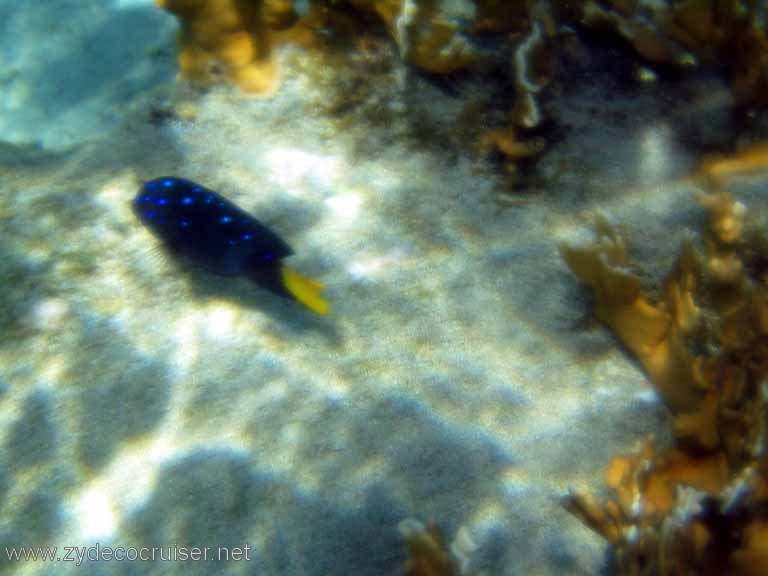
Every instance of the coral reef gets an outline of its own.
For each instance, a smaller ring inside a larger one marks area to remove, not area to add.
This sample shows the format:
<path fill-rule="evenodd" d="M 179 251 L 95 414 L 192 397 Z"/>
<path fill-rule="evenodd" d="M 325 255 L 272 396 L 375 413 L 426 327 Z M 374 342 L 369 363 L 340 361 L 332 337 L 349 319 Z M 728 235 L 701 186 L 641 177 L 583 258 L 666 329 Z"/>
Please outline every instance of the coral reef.
<path fill-rule="evenodd" d="M 540 129 L 552 113 L 542 109 L 542 101 L 551 85 L 556 93 L 568 82 L 557 74 L 573 60 L 590 65 L 580 38 L 595 36 L 623 39 L 637 55 L 637 78 L 657 78 L 659 72 L 674 70 L 678 76 L 690 70 L 706 68 L 726 77 L 730 90 L 727 104 L 740 109 L 768 105 L 768 41 L 765 28 L 766 17 L 755 0 L 719 2 L 712 0 L 688 0 L 676 2 L 605 0 L 500 2 L 495 0 L 314 0 L 300 4 L 287 0 L 156 0 L 157 5 L 175 14 L 181 22 L 179 63 L 182 75 L 200 86 L 226 80 L 249 94 L 269 96 L 279 87 L 279 72 L 273 53 L 276 45 L 286 42 L 318 47 L 326 44 L 329 38 L 345 38 L 347 51 L 366 50 L 371 30 L 379 24 L 405 64 L 432 75 L 447 75 L 469 70 L 500 79 L 494 106 L 507 112 L 504 118 L 495 117 L 479 138 L 477 149 L 484 155 L 497 155 L 508 173 L 515 174 L 521 161 L 529 161 L 542 155 L 548 144 Z M 360 96 L 344 91 L 344 98 L 360 100 Z M 330 64 L 314 63 L 320 70 Z"/>
<path fill-rule="evenodd" d="M 279 83 L 278 67 L 272 55 L 275 44 L 285 41 L 316 45 L 320 29 L 350 28 L 350 15 L 338 16 L 344 8 L 356 11 L 361 22 L 354 27 L 353 35 L 362 38 L 369 28 L 360 15 L 371 14 L 383 24 L 404 61 L 423 72 L 442 75 L 455 73 L 498 58 L 494 53 L 478 49 L 475 40 L 478 36 L 497 35 L 496 44 L 509 42 L 515 54 L 511 62 L 497 63 L 514 79 L 515 93 L 510 102 L 509 128 L 491 129 L 479 144 L 482 152 L 497 151 L 506 158 L 508 167 L 513 170 L 516 159 L 538 155 L 545 148 L 541 139 L 526 140 L 519 131 L 537 127 L 543 118 L 537 99 L 550 80 L 550 45 L 555 32 L 554 20 L 545 3 L 522 3 L 512 6 L 505 3 L 433 0 L 426 2 L 407 0 L 350 0 L 346 2 L 313 2 L 305 15 L 299 16 L 290 0 L 272 0 L 259 3 L 246 0 L 155 0 L 159 6 L 175 14 L 181 22 L 179 63 L 181 75 L 198 85 L 204 86 L 225 79 L 247 93 L 267 96 L 273 94 Z"/>
<path fill-rule="evenodd" d="M 768 242 L 762 228 L 747 219 L 747 209 L 727 192 L 717 188 L 696 196 L 709 215 L 709 226 L 698 247 L 691 236 L 684 242 L 675 268 L 666 279 L 661 297 L 656 302 L 642 292 L 640 276 L 632 271 L 624 236 L 604 217 L 597 218 L 597 241 L 588 245 L 562 246 L 560 251 L 573 272 L 594 291 L 596 317 L 610 328 L 642 365 L 671 414 L 672 446 L 658 453 L 649 440 L 633 456 L 614 458 L 606 473 L 606 482 L 615 494 L 602 504 L 585 494 L 574 492 L 566 499 L 566 507 L 613 545 L 618 573 L 635 574 L 702 573 L 756 574 L 768 571 L 768 554 L 763 543 L 768 519 L 763 506 L 768 478 L 765 454 L 768 359 Z"/>

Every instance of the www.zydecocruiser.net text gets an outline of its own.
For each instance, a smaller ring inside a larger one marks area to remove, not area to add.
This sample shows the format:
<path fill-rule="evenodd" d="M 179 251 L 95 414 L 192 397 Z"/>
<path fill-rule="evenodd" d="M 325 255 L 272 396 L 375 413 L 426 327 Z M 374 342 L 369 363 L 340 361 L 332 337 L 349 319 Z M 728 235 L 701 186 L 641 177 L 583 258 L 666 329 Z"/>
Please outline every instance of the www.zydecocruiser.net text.
<path fill-rule="evenodd" d="M 6 560 L 19 562 L 28 561 L 73 562 L 78 566 L 87 561 L 160 561 L 164 562 L 179 561 L 250 561 L 251 546 L 247 544 L 241 547 L 191 547 L 179 546 L 141 547 L 103 546 L 98 543 L 92 546 L 36 547 L 5 547 Z"/>

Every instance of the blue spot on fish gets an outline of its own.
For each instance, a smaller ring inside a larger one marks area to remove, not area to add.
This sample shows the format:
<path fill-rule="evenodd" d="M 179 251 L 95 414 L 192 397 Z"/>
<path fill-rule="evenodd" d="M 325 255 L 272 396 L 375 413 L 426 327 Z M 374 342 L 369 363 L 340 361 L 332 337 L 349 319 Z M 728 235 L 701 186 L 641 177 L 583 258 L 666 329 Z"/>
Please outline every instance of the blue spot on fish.
<path fill-rule="evenodd" d="M 193 200 L 191 197 L 183 197 L 182 200 L 182 204 L 187 205 L 188 205 L 192 204 Z"/>

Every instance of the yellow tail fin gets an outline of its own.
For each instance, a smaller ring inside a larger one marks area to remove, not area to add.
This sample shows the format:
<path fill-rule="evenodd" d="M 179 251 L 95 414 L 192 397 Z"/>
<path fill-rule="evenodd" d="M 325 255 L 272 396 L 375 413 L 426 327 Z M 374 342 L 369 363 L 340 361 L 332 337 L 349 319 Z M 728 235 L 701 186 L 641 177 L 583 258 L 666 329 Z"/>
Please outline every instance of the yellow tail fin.
<path fill-rule="evenodd" d="M 303 277 L 290 267 L 283 265 L 281 269 L 282 283 L 285 288 L 295 299 L 303 304 L 313 311 L 322 315 L 326 315 L 329 310 L 329 304 L 320 294 L 324 287 L 322 283 Z"/>

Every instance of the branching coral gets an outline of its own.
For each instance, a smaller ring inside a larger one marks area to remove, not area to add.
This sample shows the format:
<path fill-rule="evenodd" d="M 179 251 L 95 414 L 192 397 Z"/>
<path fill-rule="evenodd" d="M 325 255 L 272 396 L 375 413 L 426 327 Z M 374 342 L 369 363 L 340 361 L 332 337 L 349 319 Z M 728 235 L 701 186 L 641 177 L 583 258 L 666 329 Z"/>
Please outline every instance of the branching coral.
<path fill-rule="evenodd" d="M 697 250 L 691 238 L 684 243 L 677 265 L 665 282 L 663 294 L 656 303 L 642 293 L 639 277 L 630 270 L 625 238 L 604 218 L 597 219 L 597 241 L 588 245 L 562 247 L 563 256 L 574 273 L 594 290 L 596 317 L 610 327 L 641 363 L 672 415 L 673 447 L 657 455 L 649 441 L 633 456 L 614 458 L 605 477 L 615 496 L 600 504 L 586 494 L 571 493 L 565 506 L 612 544 L 619 573 L 634 574 L 755 574 L 768 572 L 768 551 L 764 542 L 768 517 L 765 507 L 751 509 L 752 503 L 765 501 L 768 490 L 768 467 L 765 460 L 768 360 L 768 243 L 760 228 L 749 226 L 744 206 L 723 190 L 697 196 L 710 215 L 709 228 L 702 238 L 703 250 Z"/>
<path fill-rule="evenodd" d="M 587 495 L 573 493 L 566 499 L 566 507 L 584 522 L 604 537 L 613 547 L 614 572 L 620 574 L 669 576 L 683 574 L 751 576 L 765 573 L 768 567 L 766 493 L 768 482 L 768 460 L 764 459 L 747 468 L 729 483 L 722 463 L 710 460 L 698 461 L 675 454 L 660 462 L 653 460 L 654 454 L 647 447 L 634 457 L 615 460 L 611 467 L 614 477 L 609 476 L 608 483 L 618 495 L 600 504 Z"/>
<path fill-rule="evenodd" d="M 675 411 L 696 405 L 703 395 L 693 369 L 693 360 L 685 342 L 686 335 L 693 329 L 698 312 L 691 296 L 694 282 L 694 257 L 690 245 L 684 248 L 675 273 L 669 278 L 663 300 L 655 304 L 641 293 L 640 278 L 630 270 L 625 238 L 604 216 L 598 216 L 596 223 L 597 241 L 593 244 L 579 246 L 571 245 L 561 246 L 561 252 L 568 265 L 580 279 L 593 289 L 595 300 L 595 315 L 600 321 L 609 326 L 628 349 L 641 363 L 667 404 Z"/>

